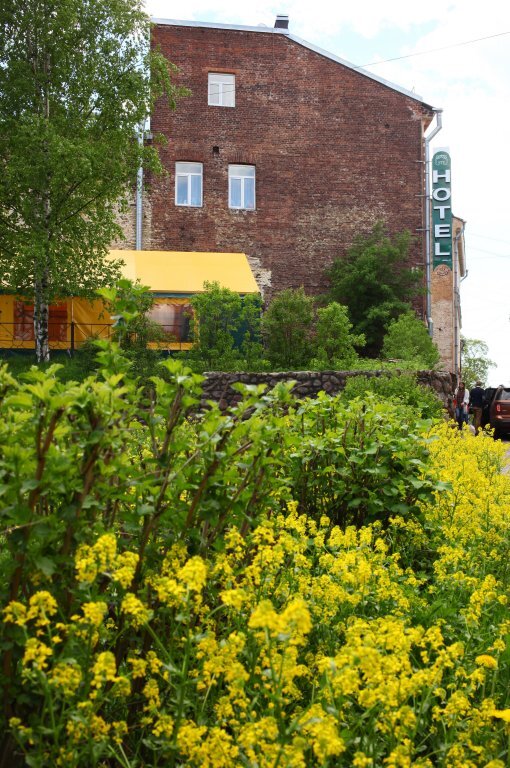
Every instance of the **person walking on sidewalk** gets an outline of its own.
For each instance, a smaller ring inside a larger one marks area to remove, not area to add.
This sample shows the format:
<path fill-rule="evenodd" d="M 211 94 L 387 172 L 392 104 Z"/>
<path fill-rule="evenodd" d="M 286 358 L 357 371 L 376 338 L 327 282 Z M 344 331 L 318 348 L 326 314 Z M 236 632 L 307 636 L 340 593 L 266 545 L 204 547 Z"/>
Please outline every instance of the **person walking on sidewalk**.
<path fill-rule="evenodd" d="M 470 396 L 469 392 L 462 381 L 460 381 L 455 394 L 456 407 L 455 408 L 455 419 L 458 425 L 459 429 L 462 429 L 463 425 L 468 423 L 468 409 Z"/>
<path fill-rule="evenodd" d="M 469 405 L 473 412 L 474 418 L 473 422 L 476 436 L 479 432 L 481 427 L 482 413 L 484 398 L 485 393 L 481 381 L 477 381 L 474 387 L 470 390 L 469 397 Z"/>

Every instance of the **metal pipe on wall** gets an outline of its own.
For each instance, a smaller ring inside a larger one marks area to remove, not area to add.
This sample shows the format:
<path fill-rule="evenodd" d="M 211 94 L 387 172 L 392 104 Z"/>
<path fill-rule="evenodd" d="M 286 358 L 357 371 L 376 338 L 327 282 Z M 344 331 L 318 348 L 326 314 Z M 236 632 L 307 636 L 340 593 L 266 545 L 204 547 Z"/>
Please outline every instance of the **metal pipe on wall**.
<path fill-rule="evenodd" d="M 143 164 L 141 159 L 137 172 L 136 189 L 136 203 L 135 226 L 135 250 L 142 250 L 142 233 L 143 211 L 142 207 L 143 201 Z M 144 131 L 143 126 L 140 126 L 138 137 L 138 143 L 141 149 L 143 147 L 144 139 Z"/>

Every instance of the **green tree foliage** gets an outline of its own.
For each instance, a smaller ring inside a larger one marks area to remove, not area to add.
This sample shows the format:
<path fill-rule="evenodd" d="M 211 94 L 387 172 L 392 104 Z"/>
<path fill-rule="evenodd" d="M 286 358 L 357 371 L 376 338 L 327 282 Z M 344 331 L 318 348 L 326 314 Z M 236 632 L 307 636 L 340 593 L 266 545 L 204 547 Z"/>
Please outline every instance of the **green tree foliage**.
<path fill-rule="evenodd" d="M 268 358 L 271 364 L 276 368 L 287 370 L 297 370 L 309 365 L 311 354 L 311 336 L 314 317 L 313 310 L 313 298 L 307 297 L 302 287 L 298 289 L 286 289 L 275 295 L 262 318 L 262 329 Z"/>
<path fill-rule="evenodd" d="M 315 330 L 316 355 L 312 361 L 312 368 L 341 369 L 351 367 L 359 359 L 355 347 L 362 347 L 365 343 L 365 338 L 362 334 L 358 335 L 351 334 L 352 324 L 349 319 L 347 307 L 341 305 L 336 302 L 333 302 L 326 307 L 318 309 Z"/>
<path fill-rule="evenodd" d="M 154 146 L 143 146 L 136 139 L 156 99 L 166 92 L 171 106 L 183 91 L 170 84 L 170 67 L 162 55 L 148 50 L 149 21 L 138 0 L 5 0 L 0 5 L 0 271 L 3 288 L 33 300 L 37 359 L 48 360 L 48 305 L 52 300 L 73 295 L 92 295 L 98 286 L 111 283 L 119 267 L 104 260 L 110 242 L 121 234 L 117 221 L 118 209 L 126 206 L 140 163 L 153 172 L 159 168 L 158 154 Z"/>
<path fill-rule="evenodd" d="M 150 319 L 148 315 L 154 304 L 154 297 L 149 288 L 126 279 L 119 279 L 112 288 L 105 287 L 98 290 L 98 294 L 103 300 L 108 311 L 114 322 L 112 339 L 118 344 L 133 367 L 134 372 L 137 376 L 146 381 L 148 377 L 156 373 L 156 367 L 159 361 L 159 351 L 149 347 L 150 343 L 163 341 L 165 337 L 164 331 L 159 324 Z"/>
<path fill-rule="evenodd" d="M 397 234 L 393 240 L 386 236 L 383 224 L 379 222 L 368 236 L 358 236 L 343 258 L 336 258 L 327 272 L 330 283 L 328 299 L 346 305 L 356 334 L 364 333 L 366 339 L 365 354 L 376 357 L 381 348 L 385 331 L 390 321 L 408 309 L 410 301 L 419 293 L 422 285 L 422 273 L 408 266 L 409 251 L 412 240 L 411 234 L 407 231 Z"/>
<path fill-rule="evenodd" d="M 487 382 L 489 369 L 496 364 L 488 357 L 489 353 L 488 345 L 484 341 L 477 339 L 470 339 L 462 337 L 461 342 L 461 360 L 462 378 L 467 387 L 470 388 L 474 386 L 475 382 L 479 380 L 483 383 Z"/>
<path fill-rule="evenodd" d="M 382 353 L 385 358 L 396 358 L 410 364 L 414 367 L 432 369 L 439 363 L 440 357 L 437 347 L 432 340 L 423 322 L 411 312 L 405 312 L 389 324 L 388 329 L 383 341 Z"/>
<path fill-rule="evenodd" d="M 261 362 L 263 352 L 260 333 L 260 319 L 261 309 L 259 296 L 250 295 L 241 297 L 237 292 L 220 286 L 218 282 L 205 282 L 203 292 L 192 297 L 193 317 L 192 330 L 193 346 L 186 358 L 195 370 L 238 370 Z"/>

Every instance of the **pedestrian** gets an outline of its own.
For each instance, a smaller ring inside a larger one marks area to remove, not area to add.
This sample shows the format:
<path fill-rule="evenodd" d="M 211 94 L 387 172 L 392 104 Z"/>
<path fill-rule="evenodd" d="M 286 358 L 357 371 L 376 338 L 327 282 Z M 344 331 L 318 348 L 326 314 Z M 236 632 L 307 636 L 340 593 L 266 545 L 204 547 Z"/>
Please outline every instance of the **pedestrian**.
<path fill-rule="evenodd" d="M 472 410 L 474 418 L 473 422 L 476 436 L 479 432 L 481 427 L 482 413 L 483 408 L 485 391 L 482 387 L 482 382 L 477 380 L 475 386 L 470 390 L 469 397 L 469 406 Z"/>
<path fill-rule="evenodd" d="M 459 429 L 462 429 L 464 424 L 467 424 L 468 420 L 470 394 L 463 381 L 460 381 L 455 394 L 456 407 L 455 408 L 455 419 L 458 425 Z"/>

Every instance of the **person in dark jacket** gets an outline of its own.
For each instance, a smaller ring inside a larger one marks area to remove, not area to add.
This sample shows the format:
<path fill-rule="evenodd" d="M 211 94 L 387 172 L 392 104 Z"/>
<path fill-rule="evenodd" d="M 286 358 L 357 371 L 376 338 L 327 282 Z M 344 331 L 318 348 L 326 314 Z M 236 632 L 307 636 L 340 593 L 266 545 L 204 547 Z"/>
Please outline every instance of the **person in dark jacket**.
<path fill-rule="evenodd" d="M 482 413 L 485 392 L 482 386 L 482 381 L 477 381 L 474 387 L 470 390 L 469 397 L 469 405 L 472 410 L 474 418 L 473 422 L 476 436 L 479 432 L 481 427 Z"/>

